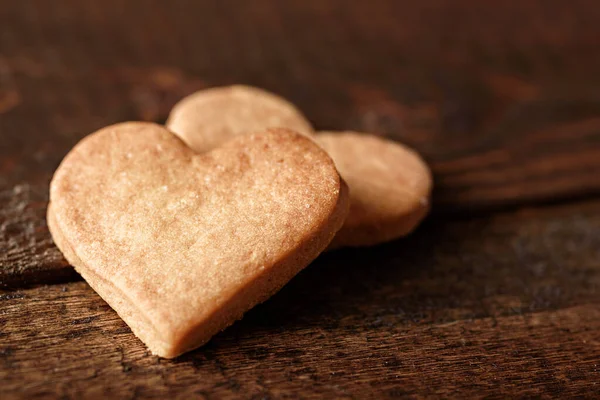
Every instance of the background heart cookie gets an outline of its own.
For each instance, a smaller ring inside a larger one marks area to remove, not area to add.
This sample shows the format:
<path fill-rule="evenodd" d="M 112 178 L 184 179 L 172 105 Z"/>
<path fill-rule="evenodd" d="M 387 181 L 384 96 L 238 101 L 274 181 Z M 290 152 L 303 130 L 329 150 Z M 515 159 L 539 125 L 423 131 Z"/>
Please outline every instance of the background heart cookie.
<path fill-rule="evenodd" d="M 261 89 L 244 85 L 233 85 L 202 90 L 192 94 L 179 101 L 171 111 L 166 126 L 171 130 L 177 133 L 181 139 L 197 152 L 202 153 L 208 151 L 237 136 L 250 132 L 263 130 L 272 127 L 281 127 L 293 130 L 301 134 L 311 135 L 314 131 L 309 121 L 292 103 L 277 95 Z"/>

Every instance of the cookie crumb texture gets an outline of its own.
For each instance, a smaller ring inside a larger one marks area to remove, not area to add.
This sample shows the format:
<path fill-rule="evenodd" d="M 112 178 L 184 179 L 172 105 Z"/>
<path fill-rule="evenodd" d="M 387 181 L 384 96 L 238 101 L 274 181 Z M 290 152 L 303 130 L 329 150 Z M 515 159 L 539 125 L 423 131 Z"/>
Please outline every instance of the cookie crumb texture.
<path fill-rule="evenodd" d="M 286 128 L 310 136 L 314 131 L 310 123 L 304 116 L 293 104 L 281 97 L 265 90 L 243 85 L 233 85 L 202 90 L 188 96 L 177 103 L 173 108 L 169 116 L 166 126 L 183 140 L 191 148 L 195 151 L 201 153 L 209 151 L 219 146 L 232 138 L 252 132 L 262 131 L 268 128 Z"/>
<path fill-rule="evenodd" d="M 244 312 L 273 294 L 325 249 L 343 224 L 349 205 L 347 189 L 326 153 L 304 136 L 282 129 L 274 129 L 233 139 L 223 146 L 203 155 L 196 155 L 168 130 L 151 123 L 124 123 L 105 128 L 83 139 L 63 160 L 51 183 L 48 224 L 56 244 L 84 278 L 118 313 L 155 355 L 170 358 L 197 347 L 242 316 Z"/>

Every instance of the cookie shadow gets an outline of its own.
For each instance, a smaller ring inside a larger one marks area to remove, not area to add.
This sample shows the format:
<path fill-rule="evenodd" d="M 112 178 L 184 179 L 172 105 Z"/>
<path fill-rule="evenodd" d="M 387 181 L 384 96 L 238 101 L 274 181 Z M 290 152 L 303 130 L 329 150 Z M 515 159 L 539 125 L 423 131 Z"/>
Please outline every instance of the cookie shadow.
<path fill-rule="evenodd" d="M 437 275 L 434 270 L 439 246 L 448 235 L 444 222 L 433 219 L 427 221 L 409 237 L 382 245 L 368 248 L 345 249 L 324 253 L 287 284 L 281 291 L 264 303 L 247 312 L 243 319 L 214 337 L 207 345 L 183 357 L 181 361 L 210 358 L 210 354 L 233 351 L 242 343 L 264 342 L 264 338 L 273 335 L 284 335 L 306 332 L 336 332 L 342 327 L 346 329 L 356 326 L 377 326 L 388 323 L 409 323 L 429 318 L 426 310 L 438 308 L 443 304 L 456 302 L 446 293 L 436 293 L 437 289 L 427 285 Z"/>
<path fill-rule="evenodd" d="M 418 281 L 434 264 L 435 250 L 436 244 L 443 234 L 441 227 L 433 222 L 428 222 L 409 237 L 374 247 L 342 249 L 322 254 L 310 265 L 300 273 L 272 298 L 250 311 L 244 318 L 248 324 L 261 327 L 294 329 L 300 326 L 314 326 L 337 325 L 339 321 L 349 316 L 366 318 L 375 309 L 383 309 L 389 307 L 391 302 L 407 295 L 405 285 L 407 281 Z M 411 313 L 410 307 L 404 311 Z"/>

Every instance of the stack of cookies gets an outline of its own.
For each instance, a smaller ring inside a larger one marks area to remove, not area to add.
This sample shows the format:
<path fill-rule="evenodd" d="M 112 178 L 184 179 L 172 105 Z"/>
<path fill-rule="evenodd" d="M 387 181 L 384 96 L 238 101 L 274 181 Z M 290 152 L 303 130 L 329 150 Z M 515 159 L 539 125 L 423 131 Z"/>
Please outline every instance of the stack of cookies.
<path fill-rule="evenodd" d="M 432 181 L 429 169 L 415 151 L 376 136 L 353 132 L 317 132 L 293 104 L 264 90 L 243 86 L 235 86 L 202 90 L 182 100 L 173 109 L 165 127 L 150 123 L 128 122 L 106 127 L 82 139 L 62 161 L 51 183 L 47 221 L 55 243 L 80 274 L 123 319 L 153 353 L 169 359 L 206 343 L 212 336 L 242 317 L 244 312 L 270 297 L 322 252 L 333 248 L 368 246 L 393 240 L 412 232 L 428 212 Z"/>

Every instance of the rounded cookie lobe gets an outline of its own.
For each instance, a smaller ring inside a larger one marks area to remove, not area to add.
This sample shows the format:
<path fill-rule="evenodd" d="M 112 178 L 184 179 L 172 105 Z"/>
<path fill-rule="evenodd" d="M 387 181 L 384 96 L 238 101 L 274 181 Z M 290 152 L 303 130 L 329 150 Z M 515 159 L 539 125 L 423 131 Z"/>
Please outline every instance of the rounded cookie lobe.
<path fill-rule="evenodd" d="M 176 134 L 195 151 L 201 153 L 212 150 L 233 137 L 273 127 L 287 128 L 303 134 L 310 135 L 314 132 L 311 125 L 301 112 L 291 103 L 281 97 L 262 89 L 241 85 L 233 85 L 202 90 L 188 96 L 177 103 L 172 110 L 166 123 L 167 128 Z"/>
<path fill-rule="evenodd" d="M 431 174 L 426 164 L 416 152 L 400 144 L 371 135 L 355 132 L 321 132 L 316 135 L 316 141 L 333 159 L 339 172 L 350 188 L 350 211 L 343 227 L 338 233 L 332 243 L 331 248 L 350 246 L 367 246 L 389 241 L 406 235 L 416 228 L 429 211 L 432 182 Z"/>
<path fill-rule="evenodd" d="M 86 280 L 119 314 L 154 353 L 164 357 L 173 357 L 207 342 L 213 335 L 238 319 L 250 308 L 273 294 L 325 249 L 343 224 L 349 205 L 347 189 L 329 156 L 309 139 L 288 130 L 274 129 L 235 138 L 223 146 L 203 155 L 195 154 L 168 130 L 151 123 L 124 123 L 105 128 L 83 139 L 65 158 L 57 170 L 51 183 L 48 225 L 57 245 Z"/>

